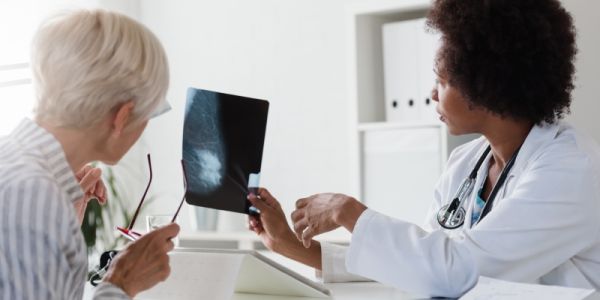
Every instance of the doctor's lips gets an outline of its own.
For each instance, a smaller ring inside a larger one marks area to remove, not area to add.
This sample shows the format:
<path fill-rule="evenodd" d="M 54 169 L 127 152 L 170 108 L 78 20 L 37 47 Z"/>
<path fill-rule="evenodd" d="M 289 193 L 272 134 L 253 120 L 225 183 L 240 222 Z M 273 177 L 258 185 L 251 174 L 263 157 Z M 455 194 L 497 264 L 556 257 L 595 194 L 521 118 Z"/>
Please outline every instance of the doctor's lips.
<path fill-rule="evenodd" d="M 445 123 L 446 122 L 446 118 L 444 116 L 437 108 L 436 106 L 436 112 L 438 113 L 439 117 L 439 119 L 440 121 Z"/>

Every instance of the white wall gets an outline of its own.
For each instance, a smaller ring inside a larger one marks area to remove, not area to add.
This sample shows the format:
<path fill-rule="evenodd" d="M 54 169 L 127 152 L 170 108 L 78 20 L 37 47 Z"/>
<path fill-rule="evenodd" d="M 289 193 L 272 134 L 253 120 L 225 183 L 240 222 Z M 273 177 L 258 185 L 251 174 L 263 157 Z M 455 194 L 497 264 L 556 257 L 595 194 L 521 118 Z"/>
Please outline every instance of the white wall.
<path fill-rule="evenodd" d="M 155 211 L 172 211 L 182 191 L 179 161 L 181 154 L 181 137 L 186 87 L 191 86 L 268 99 L 271 105 L 263 164 L 262 185 L 268 187 L 284 204 L 285 211 L 289 214 L 297 198 L 320 192 L 353 192 L 350 162 L 350 149 L 346 74 L 347 70 L 344 9 L 347 4 L 362 1 L 322 0 L 222 0 L 180 1 L 144 0 L 140 6 L 140 19 L 156 33 L 163 43 L 169 56 L 172 78 L 168 97 L 174 107 L 172 112 L 151 122 L 145 136 L 155 160 L 155 192 L 165 195 L 165 200 L 155 204 Z M 600 141 L 600 127 L 594 119 L 600 109 L 597 99 L 600 93 L 599 74 L 600 21 L 596 13 L 600 8 L 600 1 L 568 0 L 564 3 L 573 13 L 579 28 L 580 55 L 577 65 L 579 72 L 571 120 L 591 133 Z M 191 225 L 181 218 L 186 229 Z"/>
<path fill-rule="evenodd" d="M 574 0 L 564 0 L 563 2 L 567 10 L 571 12 L 574 18 L 578 33 L 577 41 L 579 50 L 576 65 L 577 70 L 576 79 L 576 89 L 573 94 L 573 102 L 571 107 L 572 115 L 566 119 L 574 125 L 584 130 L 598 141 L 600 141 L 600 123 L 599 119 L 600 109 L 600 13 L 600 1 Z"/>
<path fill-rule="evenodd" d="M 179 164 L 178 160 L 181 156 L 181 133 L 186 88 L 191 86 L 267 99 L 271 102 L 262 172 L 261 184 L 271 189 L 272 193 L 284 203 L 286 212 L 291 212 L 292 205 L 298 198 L 318 192 L 333 191 L 346 192 L 349 188 L 347 109 L 345 94 L 346 87 L 343 1 L 282 1 L 270 0 L 226 1 L 186 1 L 177 3 L 158 0 L 144 0 L 141 7 L 141 20 L 157 34 L 165 46 L 170 60 L 172 79 L 168 96 L 173 106 L 173 112 L 150 123 L 146 137 L 152 148 L 152 154 L 161 159 L 156 165 L 162 171 L 156 178 L 156 183 L 163 182 L 165 190 L 177 194 L 181 189 Z"/>

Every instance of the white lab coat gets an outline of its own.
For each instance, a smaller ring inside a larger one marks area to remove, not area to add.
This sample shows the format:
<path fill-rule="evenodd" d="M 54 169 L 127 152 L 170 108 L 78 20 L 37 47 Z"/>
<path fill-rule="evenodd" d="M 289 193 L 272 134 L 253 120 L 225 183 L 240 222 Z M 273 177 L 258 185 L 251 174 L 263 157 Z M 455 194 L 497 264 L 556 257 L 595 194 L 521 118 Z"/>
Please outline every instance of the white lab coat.
<path fill-rule="evenodd" d="M 322 244 L 323 278 L 326 282 L 361 280 L 356 274 L 411 292 L 431 296 L 458 297 L 472 287 L 480 275 L 514 281 L 600 289 L 600 153 L 595 143 L 564 123 L 554 125 L 535 126 L 528 135 L 503 186 L 496 197 L 493 208 L 480 223 L 471 228 L 470 216 L 476 193 L 486 176 L 489 157 L 479 170 L 474 191 L 464 207 L 467 211 L 466 223 L 457 230 L 444 230 L 438 224 L 435 217 L 439 209 L 450 201 L 488 144 L 483 137 L 457 148 L 450 156 L 446 169 L 435 188 L 434 201 L 424 227 L 388 217 L 372 210 L 366 210 L 357 221 L 349 249 L 327 244 Z M 395 195 L 390 195 L 389 201 L 407 201 Z"/>

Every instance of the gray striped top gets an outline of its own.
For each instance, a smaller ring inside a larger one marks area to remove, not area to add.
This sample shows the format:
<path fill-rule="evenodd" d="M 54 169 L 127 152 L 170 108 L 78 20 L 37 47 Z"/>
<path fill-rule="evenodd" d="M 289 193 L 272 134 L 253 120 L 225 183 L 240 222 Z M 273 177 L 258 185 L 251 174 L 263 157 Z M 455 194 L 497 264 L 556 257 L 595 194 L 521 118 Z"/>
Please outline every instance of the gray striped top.
<path fill-rule="evenodd" d="M 31 120 L 25 119 L 10 135 L 0 139 L 0 299 L 82 299 L 87 271 L 87 255 L 85 245 L 73 204 L 84 195 L 67 161 L 60 143 L 49 133 Z M 111 284 L 102 283 L 95 290 L 94 299 L 130 299 L 121 289 Z"/>

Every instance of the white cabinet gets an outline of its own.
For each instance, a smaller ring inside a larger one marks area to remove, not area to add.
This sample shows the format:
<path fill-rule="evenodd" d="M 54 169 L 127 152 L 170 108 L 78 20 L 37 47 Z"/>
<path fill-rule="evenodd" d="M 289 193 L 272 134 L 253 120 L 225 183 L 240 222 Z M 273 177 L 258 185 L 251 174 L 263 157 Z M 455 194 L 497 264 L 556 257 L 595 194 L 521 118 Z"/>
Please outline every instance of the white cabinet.
<path fill-rule="evenodd" d="M 449 153 L 456 147 L 474 138 L 474 136 L 450 136 L 444 124 L 439 121 L 435 109 L 436 103 L 429 98 L 435 80 L 434 59 L 439 43 L 438 35 L 425 32 L 425 15 L 430 4 L 429 0 L 404 0 L 378 3 L 361 3 L 349 6 L 347 10 L 349 82 L 349 134 L 353 148 L 352 154 L 353 166 L 351 176 L 352 183 L 355 188 L 354 194 L 369 207 L 394 217 L 421 224 L 433 199 L 434 187 L 442 172 Z M 398 109 L 389 111 L 395 99 Z M 413 106 L 408 103 L 412 98 Z"/>
<path fill-rule="evenodd" d="M 438 127 L 423 127 L 421 128 L 396 128 L 381 130 L 369 130 L 362 133 L 362 159 L 364 167 L 362 172 L 363 192 L 364 201 L 371 208 L 391 216 L 419 224 L 423 222 L 432 200 L 435 183 L 441 172 L 442 158 L 440 154 L 441 132 Z"/>

